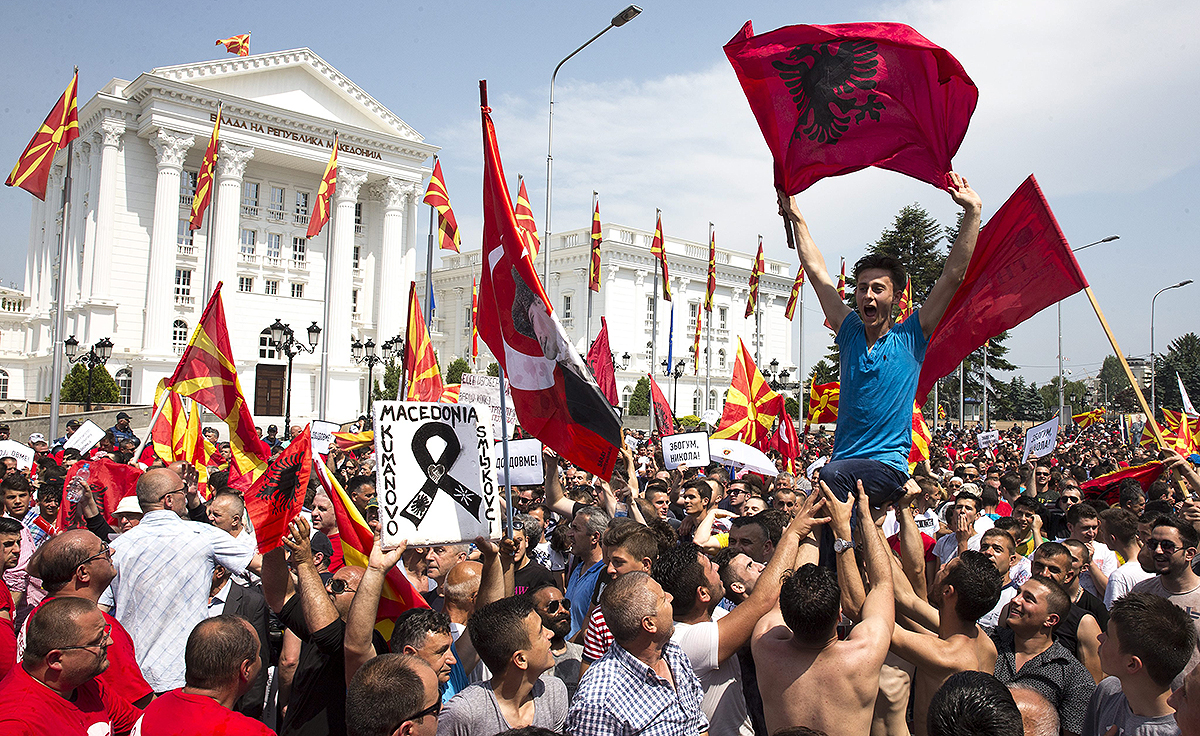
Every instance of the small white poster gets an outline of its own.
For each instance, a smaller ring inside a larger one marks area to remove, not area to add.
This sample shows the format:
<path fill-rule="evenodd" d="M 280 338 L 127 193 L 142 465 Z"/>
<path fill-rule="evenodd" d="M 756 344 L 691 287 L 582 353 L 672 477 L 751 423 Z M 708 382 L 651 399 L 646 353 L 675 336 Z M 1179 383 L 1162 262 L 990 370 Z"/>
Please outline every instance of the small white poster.
<path fill-rule="evenodd" d="M 30 469 L 32 466 L 35 453 L 33 449 L 14 440 L 5 440 L 0 442 L 0 458 L 11 457 L 17 459 L 17 468 L 22 471 Z"/>
<path fill-rule="evenodd" d="M 1030 457 L 1039 458 L 1051 454 L 1056 448 L 1058 429 L 1059 429 L 1057 416 L 1048 421 L 1031 428 L 1026 433 L 1022 459 L 1022 463 L 1026 462 Z"/>
<path fill-rule="evenodd" d="M 666 468 L 672 470 L 682 465 L 692 468 L 705 468 L 710 462 L 708 435 L 703 432 L 694 432 L 663 436 L 662 441 L 663 455 Z"/>
<path fill-rule="evenodd" d="M 379 402 L 374 403 L 375 444 L 377 461 L 379 513 L 384 546 L 406 541 L 412 546 L 470 541 L 480 536 L 497 539 L 502 535 L 500 498 L 498 492 L 491 426 L 483 407 L 472 404 L 448 404 L 424 402 Z"/>
<path fill-rule="evenodd" d="M 504 469 L 502 443 L 497 442 L 494 448 L 494 455 L 499 468 L 498 484 L 502 486 L 509 485 L 534 485 L 541 486 L 544 482 L 543 457 L 542 452 L 543 446 L 540 440 L 533 438 L 529 439 L 513 440 L 508 441 L 508 473 Z"/>
<path fill-rule="evenodd" d="M 106 431 L 90 420 L 86 420 L 65 443 L 65 449 L 77 449 L 82 453 L 86 453 L 102 439 Z"/>
<path fill-rule="evenodd" d="M 334 439 L 333 432 L 338 430 L 340 425 L 330 422 L 318 420 L 311 421 L 311 435 L 312 453 L 323 455 L 327 455 Z"/>
<path fill-rule="evenodd" d="M 999 445 L 1000 435 L 999 430 L 994 430 L 977 434 L 978 446 L 980 450 L 985 450 Z"/>
<path fill-rule="evenodd" d="M 472 403 L 488 407 L 491 417 L 493 435 L 497 437 L 501 436 L 502 430 L 500 400 L 500 378 L 483 374 L 463 373 L 460 380 L 459 403 Z M 508 436 L 512 437 L 518 421 L 509 386 L 506 381 L 505 386 L 505 395 Z"/>

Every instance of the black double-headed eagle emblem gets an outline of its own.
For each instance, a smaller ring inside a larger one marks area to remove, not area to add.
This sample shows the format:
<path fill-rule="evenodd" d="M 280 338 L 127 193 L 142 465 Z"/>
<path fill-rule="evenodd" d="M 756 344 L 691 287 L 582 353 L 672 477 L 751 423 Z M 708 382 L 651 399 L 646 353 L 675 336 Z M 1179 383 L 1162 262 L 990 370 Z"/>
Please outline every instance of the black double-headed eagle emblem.
<path fill-rule="evenodd" d="M 817 143 L 836 144 L 849 128 L 852 118 L 855 123 L 861 123 L 867 118 L 878 122 L 885 107 L 874 90 L 880 59 L 875 41 L 847 39 L 835 42 L 797 45 L 786 57 L 787 61 L 776 61 L 772 64 L 788 88 L 799 113 L 794 132 L 795 139 L 803 137 Z M 865 93 L 865 99 L 860 99 L 861 93 Z"/>

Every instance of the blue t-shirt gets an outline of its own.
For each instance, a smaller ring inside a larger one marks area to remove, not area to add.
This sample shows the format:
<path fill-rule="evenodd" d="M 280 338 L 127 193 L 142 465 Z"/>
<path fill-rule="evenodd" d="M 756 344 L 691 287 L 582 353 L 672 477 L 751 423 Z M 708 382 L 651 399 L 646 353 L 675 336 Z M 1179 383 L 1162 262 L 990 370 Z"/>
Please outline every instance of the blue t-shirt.
<path fill-rule="evenodd" d="M 571 630 L 567 637 L 569 639 L 573 637 L 585 626 L 593 593 L 600 573 L 607 566 L 604 561 L 600 560 L 584 571 L 580 565 L 571 575 L 564 596 L 571 601 Z"/>
<path fill-rule="evenodd" d="M 907 474 L 908 457 L 912 444 L 912 408 L 920 371 L 928 342 L 921 328 L 918 310 L 903 322 L 894 326 L 868 350 L 864 326 L 857 312 L 852 312 L 844 319 L 836 338 L 840 353 L 840 388 L 837 423 L 832 460 L 859 458 L 877 460 Z"/>

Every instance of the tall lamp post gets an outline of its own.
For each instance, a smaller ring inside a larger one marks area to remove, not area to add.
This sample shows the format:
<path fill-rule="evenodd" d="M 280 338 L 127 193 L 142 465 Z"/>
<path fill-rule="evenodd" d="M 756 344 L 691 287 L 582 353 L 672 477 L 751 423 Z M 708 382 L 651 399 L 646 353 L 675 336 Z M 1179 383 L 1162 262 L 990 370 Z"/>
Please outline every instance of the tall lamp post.
<path fill-rule="evenodd" d="M 1059 427 L 1063 426 L 1063 416 L 1065 404 L 1064 396 L 1063 357 L 1061 299 L 1057 304 L 1058 330 L 1058 405 Z M 1072 252 L 1078 252 L 1099 244 L 1118 240 L 1120 236 L 1114 234 L 1076 248 Z"/>
<path fill-rule="evenodd" d="M 269 327 L 271 344 L 277 352 L 283 352 L 287 357 L 288 363 L 285 420 L 285 437 L 290 438 L 291 426 L 290 422 L 292 383 L 292 371 L 294 358 L 302 352 L 310 354 L 314 352 L 319 340 L 322 330 L 314 320 L 307 330 L 307 346 L 297 340 L 291 327 L 278 319 Z"/>
<path fill-rule="evenodd" d="M 623 26 L 642 12 L 641 8 L 635 5 L 629 5 L 611 19 L 610 24 L 558 63 L 553 72 L 550 84 L 548 126 L 547 173 L 546 194 L 546 212 L 544 226 L 544 235 L 541 246 L 544 256 L 542 277 L 543 283 L 548 283 L 550 256 L 551 215 L 552 201 L 552 154 L 554 87 L 557 74 L 565 63 L 612 28 Z"/>
<path fill-rule="evenodd" d="M 87 412 L 92 411 L 92 369 L 106 364 L 111 357 L 114 345 L 108 337 L 103 338 L 90 347 L 87 353 L 78 354 L 79 343 L 73 334 L 64 341 L 64 352 L 70 363 L 82 362 L 87 369 L 86 397 L 85 408 Z"/>
<path fill-rule="evenodd" d="M 677 417 L 677 396 L 678 380 L 683 373 L 686 363 L 685 359 L 680 357 L 672 369 L 667 359 L 662 360 L 663 375 L 669 377 L 673 376 L 672 415 Z"/>
<path fill-rule="evenodd" d="M 373 396 L 373 370 L 376 365 L 392 359 L 397 343 L 401 339 L 397 337 L 390 339 L 382 344 L 382 356 L 375 354 L 375 342 L 369 338 L 365 344 L 355 339 L 351 346 L 353 359 L 360 364 L 366 363 L 368 369 L 368 417 L 372 416 Z"/>
<path fill-rule="evenodd" d="M 1192 279 L 1188 279 L 1159 290 L 1152 299 L 1150 339 L 1151 355 L 1151 364 L 1150 368 L 1151 376 L 1151 421 L 1156 421 L 1157 412 L 1155 374 L 1156 374 L 1156 361 L 1154 331 L 1154 317 L 1155 301 L 1159 295 L 1166 291 L 1179 288 L 1193 283 Z"/>

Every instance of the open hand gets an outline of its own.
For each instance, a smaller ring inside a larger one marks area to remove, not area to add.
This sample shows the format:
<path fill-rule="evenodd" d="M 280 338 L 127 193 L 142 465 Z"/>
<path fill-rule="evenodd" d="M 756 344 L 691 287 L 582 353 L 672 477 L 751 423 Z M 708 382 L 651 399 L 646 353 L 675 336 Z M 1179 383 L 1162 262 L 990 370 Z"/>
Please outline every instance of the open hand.
<path fill-rule="evenodd" d="M 310 525 L 304 517 L 298 516 L 289 524 L 288 533 L 283 536 L 283 543 L 292 552 L 292 562 L 294 566 L 313 562 L 310 540 Z"/>
<path fill-rule="evenodd" d="M 982 206 L 981 198 L 969 185 L 966 179 L 956 172 L 950 172 L 949 175 L 951 182 L 947 189 L 955 203 L 968 210 L 973 209 L 979 210 Z"/>

